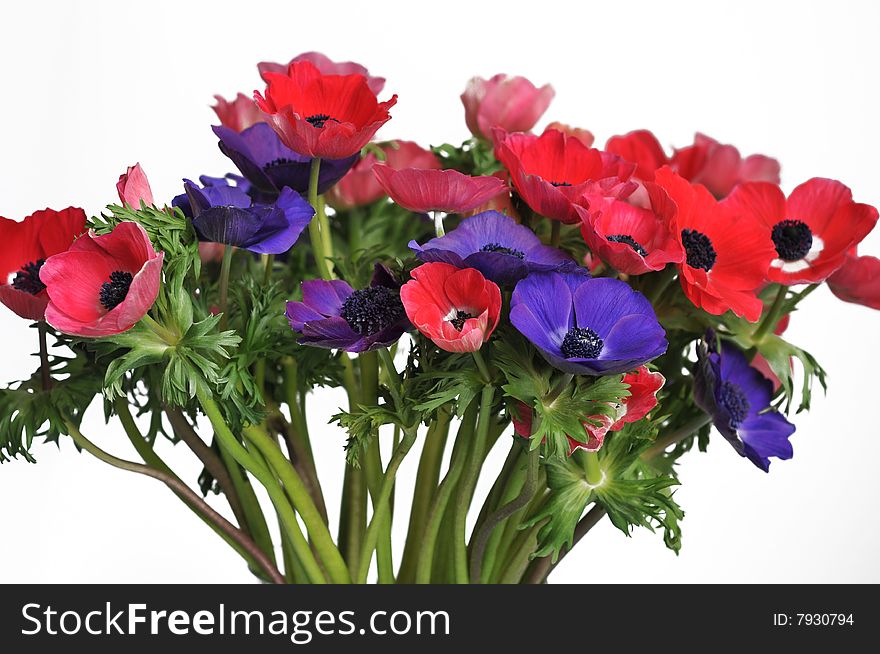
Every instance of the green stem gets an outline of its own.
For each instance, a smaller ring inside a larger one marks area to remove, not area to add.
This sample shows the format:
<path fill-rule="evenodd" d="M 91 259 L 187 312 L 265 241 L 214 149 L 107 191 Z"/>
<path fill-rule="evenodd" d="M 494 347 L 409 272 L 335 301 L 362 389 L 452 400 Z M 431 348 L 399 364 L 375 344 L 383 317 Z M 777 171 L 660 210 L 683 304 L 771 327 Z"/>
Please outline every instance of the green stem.
<path fill-rule="evenodd" d="M 159 323 L 148 314 L 145 314 L 141 320 L 147 327 L 157 335 L 166 343 L 170 345 L 175 345 L 179 339 L 178 335 Z"/>
<path fill-rule="evenodd" d="M 555 401 L 569 386 L 573 379 L 573 375 L 570 373 L 565 373 L 560 377 L 555 385 L 551 389 L 547 396 L 545 396 L 542 400 L 545 406 L 552 405 Z"/>
<path fill-rule="evenodd" d="M 367 515 L 367 493 L 365 471 L 361 468 L 350 465 L 346 462 L 345 467 L 341 500 L 338 539 L 339 545 L 348 564 L 350 573 L 353 579 L 357 573 L 361 548 L 366 527 Z M 343 366 L 343 381 L 348 397 L 349 411 L 353 413 L 359 411 L 360 397 L 360 390 L 357 380 L 352 359 L 344 352 L 340 352 L 340 359 Z"/>
<path fill-rule="evenodd" d="M 333 275 L 327 259 L 328 254 L 325 249 L 325 242 L 322 232 L 322 223 L 319 214 L 318 186 L 321 158 L 313 158 L 311 164 L 308 191 L 308 202 L 315 210 L 316 214 L 309 223 L 309 235 L 317 269 L 321 277 L 326 280 L 332 279 Z"/>
<path fill-rule="evenodd" d="M 538 471 L 540 456 L 539 448 L 529 451 L 527 458 L 527 472 L 525 482 L 519 495 L 490 515 L 474 538 L 474 543 L 472 547 L 470 569 L 470 577 L 471 583 L 481 583 L 481 571 L 484 555 L 488 541 L 496 526 L 527 505 L 532 499 L 537 489 Z"/>
<path fill-rule="evenodd" d="M 219 287 L 219 311 L 222 313 L 219 325 L 221 331 L 226 330 L 228 326 L 228 297 L 229 281 L 232 259 L 235 249 L 234 247 L 227 245 L 224 251 L 220 272 Z"/>
<path fill-rule="evenodd" d="M 428 429 L 418 468 L 407 535 L 398 578 L 399 582 L 408 583 L 414 581 L 416 564 L 420 545 L 423 538 L 432 500 L 437 489 L 444 450 L 448 436 L 451 414 L 448 408 L 444 407 L 438 410 L 437 416 Z"/>
<path fill-rule="evenodd" d="M 416 566 L 416 583 L 421 584 L 430 583 L 438 539 L 450 499 L 463 472 L 475 426 L 478 407 L 473 401 L 466 410 L 459 427 L 456 437 L 449 468 L 435 495 L 427 522 Z"/>
<path fill-rule="evenodd" d="M 396 369 L 391 352 L 386 348 L 380 348 L 377 352 L 382 364 L 385 369 L 388 380 L 389 391 L 390 391 L 396 407 L 400 407 L 402 403 L 402 388 L 399 375 Z"/>
<path fill-rule="evenodd" d="M 274 254 L 265 254 L 261 256 L 264 266 L 264 272 L 263 283 L 266 287 L 270 282 L 272 277 L 273 267 L 275 256 Z"/>
<path fill-rule="evenodd" d="M 604 474 L 599 463 L 598 452 L 583 452 L 583 461 L 587 484 L 593 487 L 600 485 L 604 478 Z"/>
<path fill-rule="evenodd" d="M 787 285 L 780 285 L 773 302 L 755 331 L 753 335 L 753 342 L 757 344 L 762 342 L 766 336 L 774 330 L 780 319 L 784 306 L 788 289 Z"/>
<path fill-rule="evenodd" d="M 384 520 L 390 520 L 389 512 L 390 498 L 394 485 L 398 468 L 416 440 L 417 434 L 417 425 L 405 429 L 403 439 L 393 454 L 384 475 L 378 499 L 378 505 L 368 526 L 361 551 L 359 571 L 355 581 L 362 584 L 366 583 L 371 557 L 377 543 L 380 526 Z"/>
<path fill-rule="evenodd" d="M 692 435 L 704 426 L 711 422 L 711 416 L 705 414 L 701 414 L 684 425 L 656 439 L 652 446 L 643 452 L 640 457 L 642 461 L 650 461 L 665 452 L 669 447 L 674 445 Z"/>
<path fill-rule="evenodd" d="M 118 458 L 104 451 L 85 437 L 73 423 L 66 421 L 67 430 L 76 444 L 100 460 L 112 466 L 154 478 L 162 482 L 183 500 L 191 509 L 220 534 L 250 563 L 259 567 L 273 583 L 281 584 L 285 583 L 284 578 L 277 569 L 274 563 L 254 542 L 217 512 L 185 484 L 153 453 L 157 462 L 165 469 L 159 469 Z M 145 443 L 139 432 L 135 438 Z"/>
<path fill-rule="evenodd" d="M 537 534 L 549 518 L 547 518 L 530 528 L 521 531 L 511 545 L 511 552 L 504 564 L 504 572 L 499 580 L 499 584 L 515 584 L 519 582 L 525 569 L 528 564 L 528 560 L 537 545 Z"/>
<path fill-rule="evenodd" d="M 557 220 L 553 220 L 551 223 L 551 236 L 550 245 L 553 247 L 559 247 L 561 236 L 561 222 Z"/>
<path fill-rule="evenodd" d="M 238 463 L 252 474 L 265 487 L 282 523 L 283 531 L 290 538 L 293 551 L 305 570 L 310 582 L 318 584 L 326 583 L 326 579 L 305 538 L 297 520 L 296 515 L 286 496 L 284 491 L 276 481 L 272 472 L 258 464 L 242 445 L 228 427 L 219 408 L 211 396 L 204 389 L 198 388 L 197 393 L 198 400 L 213 426 L 222 447 L 225 446 Z"/>
<path fill-rule="evenodd" d="M 227 501 L 241 529 L 248 531 L 247 518 L 229 473 L 217 453 L 200 438 L 192 426 L 180 410 L 166 405 L 164 411 L 172 427 L 173 434 L 191 450 L 204 466 L 208 473 L 214 478 Z"/>
<path fill-rule="evenodd" d="M 277 444 L 260 428 L 256 426 L 244 427 L 243 432 L 247 440 L 255 445 L 270 467 L 282 482 L 284 490 L 305 524 L 313 544 L 329 574 L 331 581 L 335 583 L 349 583 L 350 579 L 345 562 L 336 546 L 322 517 L 297 471 L 285 457 Z"/>
<path fill-rule="evenodd" d="M 393 507 L 389 505 L 388 517 L 380 526 L 376 552 L 379 582 L 383 584 L 394 583 L 393 556 L 391 534 Z M 378 357 L 375 351 L 359 353 L 358 360 L 360 367 L 361 393 L 362 402 L 366 405 L 374 405 L 378 403 L 378 386 L 379 368 Z M 370 445 L 365 453 L 365 469 L 367 485 L 372 501 L 375 514 L 382 480 L 382 465 L 380 451 L 379 433 L 377 429 L 373 434 Z"/>
<path fill-rule="evenodd" d="M 482 391 L 476 432 L 464 474 L 457 493 L 454 514 L 454 530 L 453 553 L 455 575 L 456 583 L 468 584 L 468 572 L 466 534 L 466 520 L 468 511 L 480 472 L 487 440 L 494 396 L 494 385 L 485 385 Z"/>
<path fill-rule="evenodd" d="M 657 282 L 648 297 L 652 305 L 657 306 L 662 296 L 675 279 L 677 271 L 676 267 L 672 265 L 667 265 L 665 269 L 656 275 Z M 592 274 L 596 277 L 596 271 Z"/>
<path fill-rule="evenodd" d="M 521 507 L 493 530 L 486 547 L 480 578 L 480 583 L 488 584 L 493 577 L 498 561 L 500 552 L 504 551 L 502 545 L 506 548 L 505 539 L 506 527 L 510 526 L 513 532 L 513 526 L 519 526 L 521 516 L 525 509 Z M 505 504 L 515 499 L 520 493 L 525 483 L 528 471 L 527 466 L 519 466 L 509 475 L 499 501 Z M 523 456 L 521 450 L 518 455 Z"/>
<path fill-rule="evenodd" d="M 39 349 L 41 383 L 41 387 L 43 391 L 49 391 L 51 388 L 50 365 L 49 367 L 47 340 L 47 325 L 44 319 L 37 322 Z"/>
<path fill-rule="evenodd" d="M 582 538 L 607 514 L 603 506 L 596 504 L 577 524 L 575 529 L 571 547 L 563 549 L 554 563 L 550 555 L 533 560 L 522 579 L 525 584 L 538 584 L 545 583 L 550 573 Z"/>
<path fill-rule="evenodd" d="M 479 350 L 472 351 L 472 353 L 478 369 L 483 379 L 484 384 L 490 384 L 492 379 L 490 372 L 484 358 Z"/>

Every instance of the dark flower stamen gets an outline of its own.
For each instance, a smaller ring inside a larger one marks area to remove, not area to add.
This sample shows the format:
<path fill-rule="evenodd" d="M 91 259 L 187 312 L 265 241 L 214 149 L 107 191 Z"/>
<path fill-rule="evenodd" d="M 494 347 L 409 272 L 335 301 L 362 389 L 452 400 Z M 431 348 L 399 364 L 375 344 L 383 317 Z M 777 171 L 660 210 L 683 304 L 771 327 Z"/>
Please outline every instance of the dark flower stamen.
<path fill-rule="evenodd" d="M 598 357 L 603 347 L 604 343 L 602 339 L 596 332 L 589 328 L 572 327 L 564 337 L 560 350 L 564 357 L 569 358 L 580 358 L 593 359 Z"/>
<path fill-rule="evenodd" d="M 36 295 L 42 291 L 47 287 L 40 279 L 39 272 L 46 259 L 38 259 L 37 261 L 24 264 L 20 270 L 16 274 L 12 281 L 12 286 L 17 290 Z"/>
<path fill-rule="evenodd" d="M 326 114 L 316 114 L 306 118 L 305 120 L 317 128 L 323 128 L 327 121 L 339 122 L 335 119 Z"/>
<path fill-rule="evenodd" d="M 456 309 L 456 316 L 449 321 L 457 331 L 461 332 L 466 321 L 474 317 L 472 314 L 462 311 Z"/>
<path fill-rule="evenodd" d="M 632 236 L 625 234 L 619 234 L 617 235 L 610 235 L 606 237 L 606 241 L 617 243 L 623 243 L 628 245 L 642 257 L 647 257 L 647 252 L 638 242 L 634 240 Z"/>
<path fill-rule="evenodd" d="M 709 272 L 715 264 L 717 255 L 715 250 L 709 238 L 704 234 L 696 230 L 685 229 L 681 231 L 682 242 L 687 254 L 686 264 L 694 268 L 699 268 Z"/>
<path fill-rule="evenodd" d="M 728 381 L 724 381 L 719 388 L 719 402 L 728 413 L 730 417 L 730 423 L 731 427 L 736 428 L 748 417 L 750 406 L 749 400 L 740 386 Z"/>
<path fill-rule="evenodd" d="M 808 254 L 812 246 L 813 236 L 809 226 L 798 220 L 786 219 L 776 224 L 772 230 L 771 237 L 780 258 L 785 261 L 798 261 Z"/>
<path fill-rule="evenodd" d="M 525 254 L 523 251 L 505 247 L 496 242 L 484 244 L 480 249 L 480 251 L 487 252 L 496 252 L 513 256 L 520 259 L 525 259 Z"/>
<path fill-rule="evenodd" d="M 390 288 L 382 286 L 377 286 L 364 289 L 356 290 L 343 302 L 340 315 L 354 331 L 361 335 L 370 335 L 375 334 L 390 326 L 399 320 L 404 313 L 404 309 L 398 292 Z"/>
<path fill-rule="evenodd" d="M 130 272 L 115 271 L 110 274 L 110 281 L 102 284 L 99 295 L 101 303 L 108 311 L 113 309 L 125 300 L 131 284 L 133 280 L 133 276 Z"/>
<path fill-rule="evenodd" d="M 293 160 L 286 158 L 282 157 L 273 160 L 263 166 L 264 170 L 276 168 L 288 165 L 302 165 L 301 162 L 297 162 Z"/>
<path fill-rule="evenodd" d="M 572 186 L 572 184 L 567 182 L 558 182 L 550 181 L 551 185 L 555 187 L 568 187 Z"/>

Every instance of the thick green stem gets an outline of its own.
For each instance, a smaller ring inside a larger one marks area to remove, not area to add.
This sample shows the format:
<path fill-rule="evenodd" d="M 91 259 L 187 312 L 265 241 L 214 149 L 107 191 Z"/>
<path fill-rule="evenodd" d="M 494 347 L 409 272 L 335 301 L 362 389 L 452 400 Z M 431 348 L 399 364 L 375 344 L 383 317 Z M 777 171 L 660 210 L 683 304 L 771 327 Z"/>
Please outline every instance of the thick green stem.
<path fill-rule="evenodd" d="M 444 407 L 438 410 L 437 416 L 428 429 L 418 468 L 410 516 L 409 526 L 398 578 L 398 582 L 411 583 L 414 579 L 417 559 L 429 514 L 431 503 L 437 489 L 444 450 L 448 436 L 451 414 L 448 408 Z"/>
<path fill-rule="evenodd" d="M 443 237 L 445 234 L 445 230 L 443 218 L 443 212 L 436 210 L 432 212 L 435 229 L 436 238 Z"/>
<path fill-rule="evenodd" d="M 418 557 L 416 571 L 416 583 L 421 584 L 430 583 L 439 536 L 449 502 L 463 472 L 475 426 L 478 408 L 473 401 L 464 413 L 455 441 L 449 468 L 434 498 L 426 525 L 421 548 Z"/>
<path fill-rule="evenodd" d="M 394 576 L 391 532 L 393 512 L 393 507 L 389 506 L 388 516 L 379 527 L 380 532 L 377 544 L 377 565 L 379 582 L 385 584 L 394 583 Z M 361 375 L 361 397 L 364 405 L 374 405 L 378 403 L 378 388 L 379 366 L 376 351 L 361 353 L 358 357 Z M 379 435 L 378 430 L 373 435 L 372 440 L 365 454 L 365 469 L 367 485 L 372 499 L 375 514 L 382 481 L 382 465 L 380 451 Z"/>
<path fill-rule="evenodd" d="M 582 538 L 607 514 L 603 506 L 596 504 L 578 523 L 575 529 L 571 547 L 563 549 L 554 563 L 551 556 L 542 557 L 532 561 L 522 579 L 522 583 L 533 584 L 545 583 L 550 573 Z"/>
<path fill-rule="evenodd" d="M 321 158 L 313 158 L 311 164 L 308 191 L 308 203 L 315 209 L 316 214 L 309 223 L 309 233 L 313 252 L 318 272 L 323 279 L 329 280 L 334 277 L 328 261 L 328 253 L 325 247 L 325 241 L 322 231 L 322 222 L 319 215 L 318 184 L 321 161 Z"/>
<path fill-rule="evenodd" d="M 537 489 L 538 472 L 540 456 L 540 449 L 530 450 L 528 456 L 526 480 L 519 495 L 489 516 L 474 538 L 471 555 L 470 574 L 471 583 L 481 583 L 481 570 L 483 563 L 483 557 L 488 541 L 496 526 L 527 505 L 532 499 Z"/>
<path fill-rule="evenodd" d="M 222 314 L 220 320 L 219 327 L 221 331 L 226 330 L 228 326 L 228 292 L 232 258 L 235 248 L 231 246 L 227 245 L 224 251 L 220 270 L 219 289 L 219 310 Z"/>
<path fill-rule="evenodd" d="M 350 579 L 345 562 L 336 546 L 322 517 L 297 471 L 285 457 L 277 444 L 263 430 L 256 426 L 250 426 L 243 429 L 246 439 L 255 445 L 270 467 L 282 482 L 284 490 L 305 524 L 313 544 L 333 583 L 349 583 Z"/>
<path fill-rule="evenodd" d="M 472 354 L 478 369 L 483 379 L 484 384 L 491 384 L 492 376 L 486 363 L 480 351 L 476 349 Z"/>
<path fill-rule="evenodd" d="M 338 539 L 339 545 L 348 564 L 350 573 L 353 579 L 357 574 L 360 554 L 367 521 L 367 499 L 366 477 L 363 469 L 346 463 L 345 467 L 341 500 Z M 352 359 L 344 352 L 339 352 L 343 368 L 343 379 L 348 398 L 349 411 L 353 413 L 358 411 L 361 403 L 359 386 L 357 380 Z"/>
<path fill-rule="evenodd" d="M 226 447 L 238 463 L 252 474 L 266 489 L 280 519 L 284 532 L 290 539 L 292 549 L 305 570 L 310 582 L 318 584 L 326 583 L 325 576 L 301 530 L 294 511 L 284 491 L 277 482 L 272 472 L 258 463 L 247 451 L 228 427 L 219 408 L 210 395 L 200 388 L 197 392 L 198 400 L 213 426 L 222 447 Z"/>
<path fill-rule="evenodd" d="M 261 256 L 264 267 L 264 272 L 263 283 L 266 287 L 270 283 L 272 276 L 274 262 L 275 258 L 275 254 L 265 254 Z"/>
<path fill-rule="evenodd" d="M 390 499 L 399 467 L 417 438 L 417 424 L 405 429 L 403 439 L 394 452 L 384 475 L 378 499 L 378 505 L 367 529 L 361 551 L 359 570 L 356 580 L 359 583 L 366 583 L 370 563 L 379 535 L 379 529 L 385 519 L 390 521 Z"/>
<path fill-rule="evenodd" d="M 594 451 L 592 452 L 583 452 L 583 461 L 586 480 L 591 487 L 595 487 L 601 484 L 604 478 L 604 474 L 599 462 L 598 453 Z"/>
<path fill-rule="evenodd" d="M 485 385 L 482 391 L 477 426 L 466 468 L 456 498 L 454 514 L 454 526 L 453 557 L 456 583 L 468 583 L 468 573 L 466 531 L 466 523 L 467 515 L 482 465 L 488 435 L 495 388 L 491 385 Z"/>
<path fill-rule="evenodd" d="M 250 563 L 261 570 L 273 583 L 284 584 L 285 580 L 273 562 L 254 542 L 217 512 L 185 484 L 153 453 L 154 458 L 164 469 L 160 469 L 117 458 L 101 449 L 85 437 L 74 424 L 68 421 L 66 424 L 68 431 L 76 444 L 100 460 L 117 468 L 145 475 L 161 481 L 183 500 L 188 506 L 228 542 Z M 146 443 L 138 432 L 136 439 Z"/>
<path fill-rule="evenodd" d="M 753 342 L 757 344 L 762 342 L 767 335 L 773 331 L 780 320 L 785 303 L 788 289 L 787 285 L 780 285 L 773 302 L 755 331 L 753 335 Z"/>

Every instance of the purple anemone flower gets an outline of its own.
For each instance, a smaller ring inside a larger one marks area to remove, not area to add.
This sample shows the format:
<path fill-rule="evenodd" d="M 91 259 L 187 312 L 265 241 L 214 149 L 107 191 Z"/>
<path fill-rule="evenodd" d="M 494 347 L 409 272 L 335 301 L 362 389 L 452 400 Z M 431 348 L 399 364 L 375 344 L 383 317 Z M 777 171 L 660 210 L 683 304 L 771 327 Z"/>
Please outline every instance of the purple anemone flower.
<path fill-rule="evenodd" d="M 204 187 L 233 187 L 245 193 L 250 194 L 251 186 L 249 182 L 241 176 L 230 173 L 222 177 L 216 177 L 205 175 L 199 176 L 199 182 Z M 172 200 L 172 206 L 181 209 L 185 216 L 189 218 L 193 218 L 193 213 L 189 198 L 185 192 L 176 196 Z"/>
<path fill-rule="evenodd" d="M 543 245 L 538 237 L 528 228 L 517 223 L 510 217 L 497 211 L 490 210 L 475 215 L 462 221 L 456 228 L 444 236 L 432 239 L 422 246 L 415 241 L 410 241 L 409 246 L 415 253 L 418 259 L 424 262 L 444 262 L 460 268 L 475 268 L 490 280 L 500 284 L 512 284 L 525 277 L 531 272 L 561 270 L 572 270 L 578 266 L 571 257 L 557 248 Z"/>
<path fill-rule="evenodd" d="M 711 416 L 714 425 L 740 455 L 747 458 L 765 472 L 769 471 L 770 457 L 786 460 L 793 457 L 793 449 L 789 439 L 796 429 L 780 412 L 770 407 L 773 392 L 771 382 L 750 365 L 744 353 L 732 344 L 724 342 L 716 349 L 714 334 L 710 333 L 698 349 L 698 362 L 695 374 L 694 400 L 696 404 Z"/>
<path fill-rule="evenodd" d="M 557 369 L 573 374 L 602 375 L 618 374 L 633 370 L 664 353 L 667 348 L 667 340 L 649 301 L 624 282 L 609 278 L 592 278 L 580 274 L 552 272 L 548 273 L 533 273 L 518 283 L 513 292 L 510 305 L 510 322 L 533 343 L 548 362 Z"/>
<path fill-rule="evenodd" d="M 221 126 L 216 126 L 212 128 L 219 141 L 220 150 L 232 161 L 252 186 L 250 193 L 259 202 L 273 202 L 283 188 L 287 187 L 302 194 L 307 193 L 312 158 L 298 154 L 284 145 L 274 130 L 266 123 L 260 122 L 240 132 Z M 317 193 L 322 194 L 342 178 L 359 158 L 359 152 L 350 157 L 338 160 L 321 160 Z"/>
<path fill-rule="evenodd" d="M 302 302 L 287 302 L 286 315 L 293 330 L 301 333 L 300 344 L 356 352 L 367 351 L 389 346 L 397 341 L 403 333 L 411 327 L 400 298 L 400 284 L 385 266 L 376 265 L 370 287 L 356 290 L 342 280 L 311 280 L 302 282 L 303 298 Z"/>
<path fill-rule="evenodd" d="M 313 216 L 315 211 L 299 194 L 288 188 L 283 189 L 273 205 L 254 204 L 249 195 L 238 187 L 222 185 L 199 187 L 189 180 L 183 180 L 192 215 L 192 222 L 200 240 L 235 246 L 261 254 L 281 254 L 287 252 L 294 244 Z"/>

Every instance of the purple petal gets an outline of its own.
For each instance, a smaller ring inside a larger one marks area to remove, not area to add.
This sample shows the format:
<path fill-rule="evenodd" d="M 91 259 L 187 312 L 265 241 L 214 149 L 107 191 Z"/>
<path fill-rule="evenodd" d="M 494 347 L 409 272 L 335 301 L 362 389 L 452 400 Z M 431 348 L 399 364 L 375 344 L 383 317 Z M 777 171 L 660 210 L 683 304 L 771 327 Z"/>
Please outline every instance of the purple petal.
<path fill-rule="evenodd" d="M 303 282 L 302 287 L 304 304 L 326 317 L 339 316 L 341 311 L 342 304 L 353 292 L 352 287 L 342 280 L 328 280 L 317 279 Z"/>
<path fill-rule="evenodd" d="M 304 324 L 307 322 L 323 319 L 325 316 L 311 308 L 302 302 L 297 302 L 289 301 L 286 306 L 286 315 L 293 330 L 298 332 L 302 332 Z"/>
<path fill-rule="evenodd" d="M 356 344 L 362 337 L 352 329 L 343 318 L 335 316 L 321 320 L 306 323 L 302 330 L 302 338 L 298 341 L 302 344 L 332 349 L 341 349 L 346 350 Z"/>
<path fill-rule="evenodd" d="M 622 317 L 634 314 L 648 315 L 656 322 L 653 308 L 647 299 L 624 282 L 609 278 L 597 278 L 582 281 L 573 295 L 577 326 L 591 329 L 604 339 Z"/>

